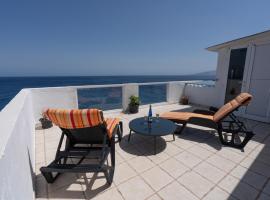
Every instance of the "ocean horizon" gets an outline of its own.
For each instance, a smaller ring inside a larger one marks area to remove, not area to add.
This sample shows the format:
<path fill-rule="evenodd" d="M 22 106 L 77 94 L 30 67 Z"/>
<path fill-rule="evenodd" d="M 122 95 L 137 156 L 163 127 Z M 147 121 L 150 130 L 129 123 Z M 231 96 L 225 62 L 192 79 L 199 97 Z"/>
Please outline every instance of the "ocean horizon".
<path fill-rule="evenodd" d="M 170 75 L 145 75 L 137 76 L 128 75 L 124 76 L 49 76 L 9 77 L 0 77 L 0 110 L 2 110 L 8 103 L 21 89 L 26 88 L 52 87 L 63 86 L 72 86 L 91 85 L 133 83 L 158 82 L 176 81 L 197 80 L 210 81 L 215 79 L 215 76 L 211 75 Z M 142 88 L 140 96 L 144 97 L 143 99 L 143 103 L 150 103 L 156 100 L 163 100 L 161 99 L 156 99 L 155 95 L 149 95 L 148 92 L 152 93 L 161 94 L 159 98 L 164 98 L 164 90 L 163 86 L 148 88 L 151 86 Z M 96 96 L 103 96 L 102 92 L 97 90 L 96 91 L 92 90 L 91 93 L 84 91 L 78 91 L 78 95 L 81 95 L 85 100 L 85 96 L 90 94 L 92 98 Z M 91 105 L 95 107 L 95 104 L 92 104 L 88 99 L 87 103 L 83 103 L 79 101 L 79 105 L 82 109 Z M 114 108 L 109 105 L 101 108 L 105 109 L 110 109 Z"/>

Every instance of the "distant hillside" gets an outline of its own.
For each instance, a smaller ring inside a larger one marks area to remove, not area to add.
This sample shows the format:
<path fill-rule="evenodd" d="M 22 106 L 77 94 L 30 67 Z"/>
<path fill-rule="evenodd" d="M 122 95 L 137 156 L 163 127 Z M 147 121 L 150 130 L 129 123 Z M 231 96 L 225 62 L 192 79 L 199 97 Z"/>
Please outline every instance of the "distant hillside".
<path fill-rule="evenodd" d="M 196 76 L 202 76 L 215 77 L 216 75 L 216 71 L 214 70 L 213 71 L 209 71 L 198 73 L 192 75 Z"/>

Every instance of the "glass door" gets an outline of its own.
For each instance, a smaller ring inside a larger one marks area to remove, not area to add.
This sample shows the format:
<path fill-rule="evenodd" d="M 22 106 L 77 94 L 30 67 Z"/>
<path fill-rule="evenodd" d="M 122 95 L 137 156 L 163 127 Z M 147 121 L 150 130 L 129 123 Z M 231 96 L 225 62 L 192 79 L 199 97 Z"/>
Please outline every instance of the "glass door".
<path fill-rule="evenodd" d="M 247 49 L 248 48 L 241 48 L 239 49 L 235 49 L 231 50 L 230 57 L 229 67 L 228 74 L 226 92 L 225 99 L 225 103 L 231 100 L 241 93 L 243 77 L 244 72 Z"/>

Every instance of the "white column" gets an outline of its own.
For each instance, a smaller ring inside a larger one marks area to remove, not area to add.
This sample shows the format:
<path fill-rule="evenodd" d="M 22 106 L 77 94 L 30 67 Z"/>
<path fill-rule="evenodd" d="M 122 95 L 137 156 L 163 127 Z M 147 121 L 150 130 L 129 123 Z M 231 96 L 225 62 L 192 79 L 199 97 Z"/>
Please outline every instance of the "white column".
<path fill-rule="evenodd" d="M 170 103 L 179 103 L 180 99 L 182 96 L 184 91 L 185 85 L 185 83 L 183 82 L 168 82 L 167 85 L 167 102 Z"/>
<path fill-rule="evenodd" d="M 134 83 L 128 83 L 130 84 L 125 84 L 122 88 L 122 105 L 124 113 L 126 111 L 127 111 L 129 103 L 130 99 L 129 101 L 130 96 L 134 95 L 135 96 L 139 96 L 139 88 L 138 84 Z"/>
<path fill-rule="evenodd" d="M 77 89 L 72 87 L 58 87 L 56 88 L 37 88 L 31 89 L 31 93 L 33 100 L 34 115 L 37 122 L 38 122 L 38 120 L 41 116 L 42 111 L 46 108 L 57 108 L 70 109 L 74 109 L 78 108 L 78 104 Z"/>

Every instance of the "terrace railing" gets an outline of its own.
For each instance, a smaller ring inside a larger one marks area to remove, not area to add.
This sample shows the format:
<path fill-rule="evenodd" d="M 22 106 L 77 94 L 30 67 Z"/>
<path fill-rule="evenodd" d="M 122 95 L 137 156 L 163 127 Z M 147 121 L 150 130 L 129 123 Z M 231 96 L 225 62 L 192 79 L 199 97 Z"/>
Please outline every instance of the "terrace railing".
<path fill-rule="evenodd" d="M 94 85 L 78 86 L 60 87 L 38 88 L 31 89 L 33 100 L 35 114 L 35 118 L 38 119 L 43 109 L 49 107 L 72 108 L 87 108 L 92 107 L 99 108 L 103 110 L 112 110 L 117 109 L 124 110 L 128 109 L 129 99 L 131 95 L 139 96 L 142 105 L 158 103 L 164 102 L 173 103 L 179 102 L 181 96 L 184 94 L 190 97 L 192 103 L 194 99 L 196 104 L 205 103 L 200 101 L 201 95 L 203 98 L 205 91 L 208 95 L 204 98 L 209 98 L 209 93 L 214 93 L 214 88 L 203 85 L 197 88 L 199 81 L 175 81 L 173 82 L 163 82 L 141 83 L 114 84 L 110 85 Z M 195 90 L 197 94 L 194 93 Z M 214 100 L 209 102 L 216 101 Z M 196 97 L 200 96 L 200 98 Z"/>

